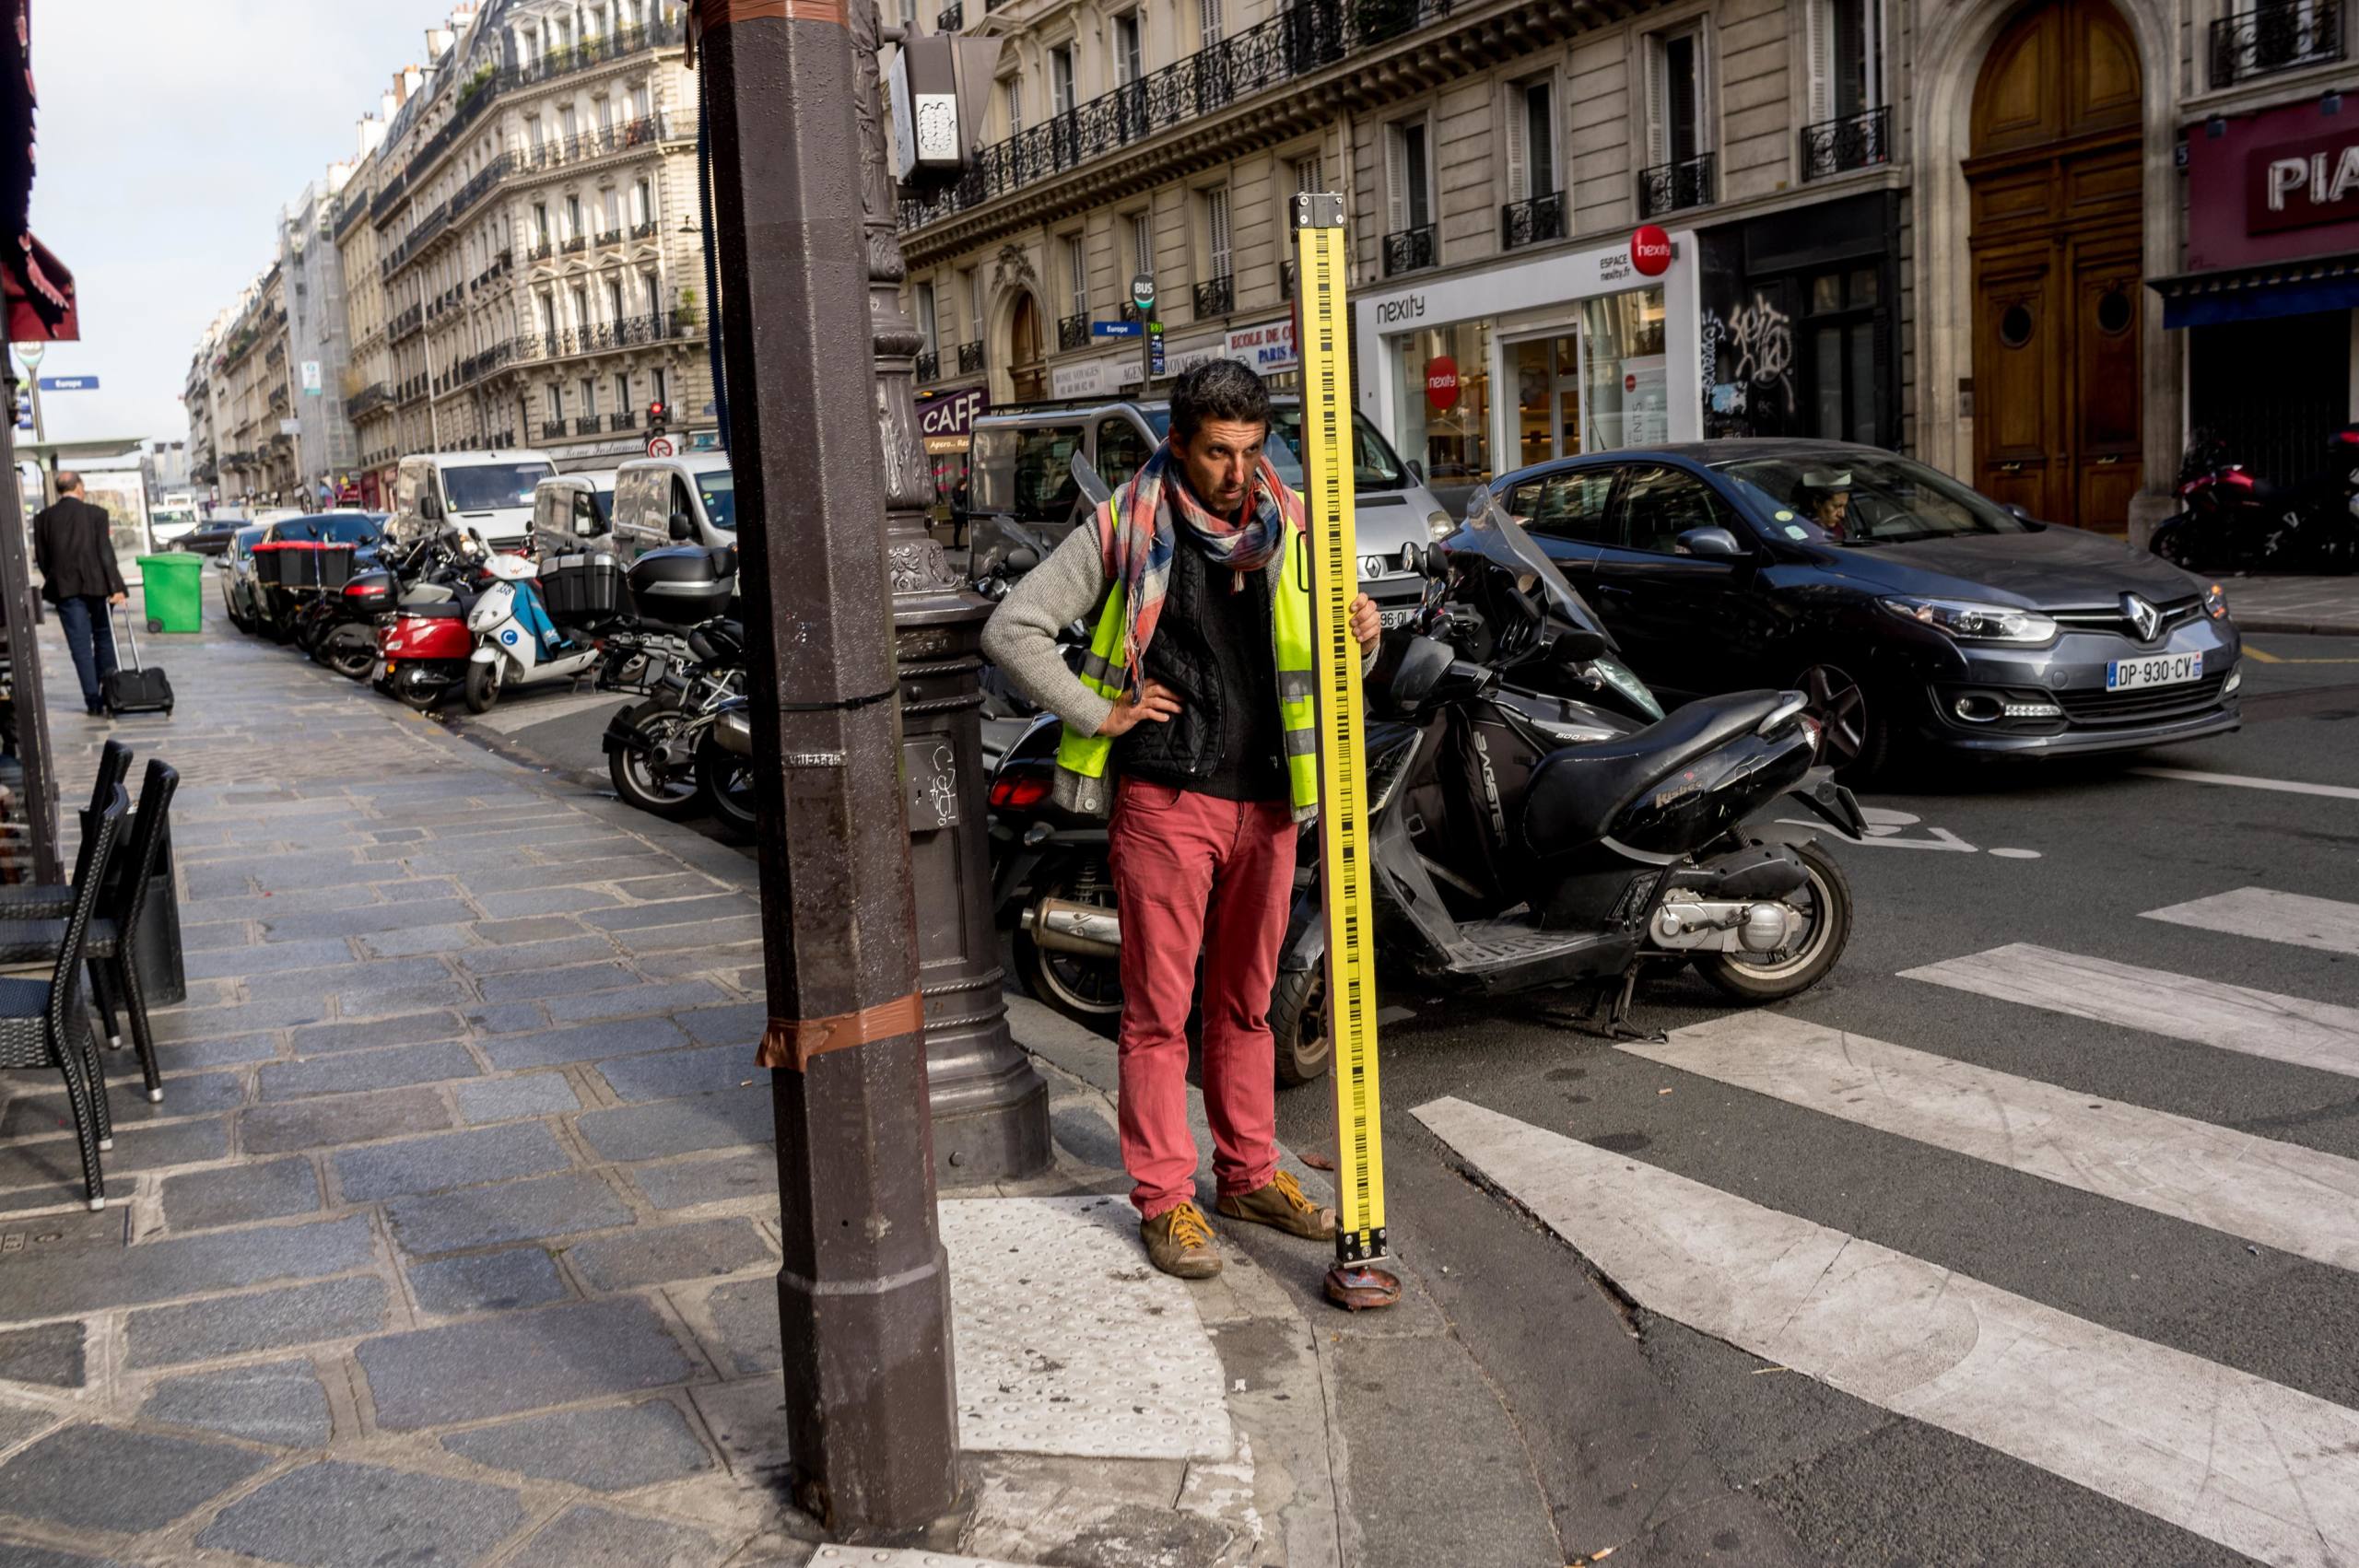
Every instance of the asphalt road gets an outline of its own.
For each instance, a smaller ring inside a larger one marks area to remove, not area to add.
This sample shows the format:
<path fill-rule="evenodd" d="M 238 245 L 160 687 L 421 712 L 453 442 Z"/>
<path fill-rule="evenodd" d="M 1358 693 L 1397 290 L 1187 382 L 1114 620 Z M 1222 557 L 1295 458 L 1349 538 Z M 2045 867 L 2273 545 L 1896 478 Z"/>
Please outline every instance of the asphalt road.
<path fill-rule="evenodd" d="M 1741 1012 L 1687 976 L 1642 991 L 1638 1024 L 1672 1034 L 1654 1056 L 1572 1032 L 1549 999 L 1444 1008 L 1397 996 L 1382 1041 L 1388 1211 L 1394 1245 L 1464 1357 L 1386 1356 L 1380 1320 L 1351 1325 L 1369 1372 L 1343 1387 L 1367 1562 L 1525 1565 L 1537 1539 L 1575 1563 L 1612 1547 L 1614 1564 L 2338 1562 L 2359 1522 L 2359 639 L 2261 635 L 2248 640 L 2243 731 L 2120 762 L 1960 775 L 1903 793 L 1870 793 L 1874 841 L 1834 847 L 1853 884 L 1859 924 L 1841 966 L 1814 992 L 1764 1012 Z M 450 722 L 522 761 L 599 778 L 598 736 L 617 700 L 548 695 Z M 1301 1151 L 1332 1147 L 1331 1100 L 1315 1085 L 1281 1097 L 1281 1136 Z M 1500 1527 L 1470 1538 L 1470 1514 Z"/>

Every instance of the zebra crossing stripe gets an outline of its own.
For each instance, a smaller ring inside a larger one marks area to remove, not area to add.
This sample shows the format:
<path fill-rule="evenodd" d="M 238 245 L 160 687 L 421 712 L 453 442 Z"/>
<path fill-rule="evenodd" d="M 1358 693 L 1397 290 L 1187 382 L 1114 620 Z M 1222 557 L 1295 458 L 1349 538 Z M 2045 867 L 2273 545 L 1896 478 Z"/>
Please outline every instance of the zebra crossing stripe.
<path fill-rule="evenodd" d="M 2242 1553 L 2289 1568 L 2334 1568 L 2359 1533 L 2359 1413 L 2278 1384 L 2079 1318 L 1957 1272 L 1450 1097 L 1418 1106 L 1413 1113 L 1476 1171 L 1547 1224 L 1644 1307 L 1883 1408 L 1984 1445 Z"/>
<path fill-rule="evenodd" d="M 2127 1105 L 1782 1015 L 1751 1012 L 1674 1031 L 1667 1044 L 1626 1043 L 1619 1048 L 1657 1063 L 2344 1269 L 2359 1270 L 2359 1163 L 2164 1112 Z"/>
<path fill-rule="evenodd" d="M 2347 954 L 2359 954 L 2359 904 L 2248 887 L 2143 913 L 2142 918 Z"/>
<path fill-rule="evenodd" d="M 2359 1009 L 2180 976 L 2027 944 L 2013 944 L 1903 971 L 1901 977 L 2216 1047 L 2346 1075 L 2359 1076 Z"/>

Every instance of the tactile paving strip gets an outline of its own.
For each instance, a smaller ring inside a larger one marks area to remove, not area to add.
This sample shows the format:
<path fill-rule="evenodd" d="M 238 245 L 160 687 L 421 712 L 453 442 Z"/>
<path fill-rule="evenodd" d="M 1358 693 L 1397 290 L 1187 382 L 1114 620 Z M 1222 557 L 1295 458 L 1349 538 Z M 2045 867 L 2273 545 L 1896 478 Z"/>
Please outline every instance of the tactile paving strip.
<path fill-rule="evenodd" d="M 950 1262 L 962 1446 L 973 1449 L 1121 1458 L 1226 1459 L 1236 1440 L 1225 1406 L 1222 1366 L 1185 1283 L 1151 1268 L 1137 1239 L 1135 1211 L 1117 1198 L 948 1199 L 939 1205 L 941 1230 Z"/>

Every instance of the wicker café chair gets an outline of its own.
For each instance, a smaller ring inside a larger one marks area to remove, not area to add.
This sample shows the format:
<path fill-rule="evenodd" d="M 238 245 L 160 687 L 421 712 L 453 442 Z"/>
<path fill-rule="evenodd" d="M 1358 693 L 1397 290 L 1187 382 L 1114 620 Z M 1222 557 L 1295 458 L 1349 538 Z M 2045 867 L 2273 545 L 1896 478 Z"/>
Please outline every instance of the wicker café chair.
<path fill-rule="evenodd" d="M 74 907 L 66 918 L 51 979 L 0 977 L 0 1069 L 18 1070 L 54 1067 L 63 1073 L 75 1122 L 90 1209 L 103 1209 L 104 1191 L 99 1154 L 111 1146 L 111 1127 L 103 1082 L 78 994 L 87 936 L 128 803 L 119 784 L 105 807 L 87 819 L 76 863 Z"/>
<path fill-rule="evenodd" d="M 141 794 L 129 834 L 117 851 L 84 941 L 84 954 L 110 1047 L 121 1048 L 120 1015 L 127 1015 L 150 1103 L 163 1100 L 162 1082 L 138 971 L 137 932 L 162 848 L 169 838 L 170 807 L 180 779 L 176 770 L 160 760 L 151 759 L 146 769 Z M 19 965 L 52 961 L 65 938 L 75 890 L 66 889 L 65 897 L 41 906 L 43 918 L 14 918 L 28 906 L 0 904 L 0 964 Z"/>

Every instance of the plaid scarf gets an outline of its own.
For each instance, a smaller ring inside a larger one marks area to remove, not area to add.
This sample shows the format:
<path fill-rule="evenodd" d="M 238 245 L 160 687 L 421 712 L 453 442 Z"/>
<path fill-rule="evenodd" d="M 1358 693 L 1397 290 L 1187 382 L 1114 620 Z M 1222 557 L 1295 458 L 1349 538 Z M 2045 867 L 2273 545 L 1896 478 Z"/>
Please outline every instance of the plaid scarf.
<path fill-rule="evenodd" d="M 1119 524 L 1100 529 L 1105 575 L 1124 588 L 1125 632 L 1124 690 L 1137 690 L 1144 654 L 1154 635 L 1167 594 L 1172 559 L 1182 529 L 1215 565 L 1241 572 L 1263 569 L 1283 544 L 1286 522 L 1301 529 L 1305 516 L 1302 499 L 1284 483 L 1265 455 L 1252 484 L 1250 514 L 1247 521 L 1219 517 L 1204 507 L 1178 473 L 1168 439 L 1129 482 L 1118 509 Z"/>

